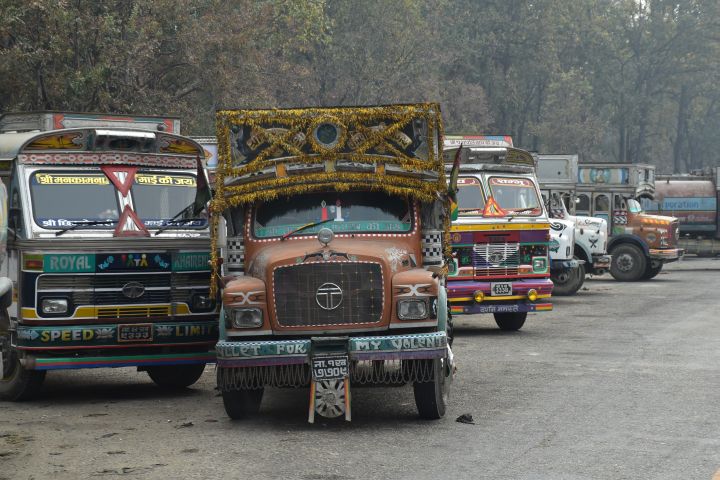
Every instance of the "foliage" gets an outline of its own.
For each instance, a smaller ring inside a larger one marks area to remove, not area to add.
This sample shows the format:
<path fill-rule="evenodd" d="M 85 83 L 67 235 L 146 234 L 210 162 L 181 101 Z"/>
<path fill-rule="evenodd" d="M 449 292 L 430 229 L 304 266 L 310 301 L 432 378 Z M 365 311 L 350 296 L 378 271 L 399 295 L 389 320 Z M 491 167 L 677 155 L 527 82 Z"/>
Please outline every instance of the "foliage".
<path fill-rule="evenodd" d="M 183 119 L 186 134 L 212 135 L 216 108 L 290 107 L 441 101 L 449 133 L 499 133 L 512 135 L 519 146 L 549 153 L 580 153 L 585 161 L 655 162 L 661 171 L 682 171 L 719 164 L 716 152 L 720 151 L 720 82 L 720 4 L 715 0 L 373 0 L 0 0 L 0 111 L 47 109 L 178 115 Z"/>

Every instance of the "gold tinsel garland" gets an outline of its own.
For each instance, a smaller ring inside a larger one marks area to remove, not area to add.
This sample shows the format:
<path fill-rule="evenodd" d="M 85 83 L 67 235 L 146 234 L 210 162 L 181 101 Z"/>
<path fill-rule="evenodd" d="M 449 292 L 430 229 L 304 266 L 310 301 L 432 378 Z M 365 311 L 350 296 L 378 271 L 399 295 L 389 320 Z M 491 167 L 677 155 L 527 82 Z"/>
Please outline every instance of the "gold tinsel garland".
<path fill-rule="evenodd" d="M 217 112 L 216 125 L 218 140 L 218 164 L 215 176 L 215 194 L 210 204 L 211 222 L 211 262 L 213 271 L 211 289 L 213 296 L 216 292 L 220 266 L 217 245 L 219 218 L 228 207 L 321 190 L 345 191 L 355 189 L 381 190 L 389 194 L 431 203 L 447 191 L 442 153 L 443 129 L 438 104 L 423 104 L 359 107 L 253 110 L 225 110 Z M 425 119 L 426 131 L 427 159 L 412 157 L 395 147 L 392 142 L 394 134 L 402 136 L 402 129 L 416 119 Z M 268 146 L 244 166 L 234 166 L 231 150 L 232 128 L 250 127 L 252 134 Z M 377 165 L 376 173 L 365 173 L 328 171 L 284 176 L 279 167 L 284 164 L 320 164 L 338 160 Z M 314 137 L 314 130 L 323 123 L 330 123 L 339 126 L 339 135 L 333 147 L 321 146 Z M 259 172 L 271 166 L 276 167 L 276 178 L 251 181 L 241 185 L 225 186 L 225 177 L 235 178 Z M 437 173 L 437 182 L 384 173 L 384 165 L 395 165 L 406 171 L 431 171 Z M 449 257 L 449 215 L 445 217 L 445 254 Z M 306 153 L 292 141 L 298 139 L 309 142 L 312 153 Z M 351 130 L 356 137 L 352 152 L 340 152 L 348 143 Z M 280 159 L 272 157 L 277 151 L 291 156 Z M 382 155 L 365 153 L 373 149 L 388 153 Z"/>

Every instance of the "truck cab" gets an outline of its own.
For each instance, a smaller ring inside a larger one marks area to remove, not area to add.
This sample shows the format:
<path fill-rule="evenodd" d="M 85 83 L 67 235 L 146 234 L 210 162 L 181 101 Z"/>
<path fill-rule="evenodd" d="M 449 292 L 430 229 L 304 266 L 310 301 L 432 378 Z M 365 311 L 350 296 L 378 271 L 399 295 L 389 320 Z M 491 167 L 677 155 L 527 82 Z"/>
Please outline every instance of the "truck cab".
<path fill-rule="evenodd" d="M 0 313 L 0 397 L 17 401 L 35 394 L 49 370 L 133 366 L 145 371 L 159 386 L 175 388 L 191 385 L 201 376 L 206 363 L 214 362 L 213 346 L 217 339 L 216 303 L 209 293 L 209 230 L 202 200 L 196 210 L 198 188 L 207 183 L 199 157 L 202 151 L 197 143 L 179 134 L 179 120 L 170 118 L 52 112 L 0 116 L 0 173 L 3 202 L 3 236 L 8 243 L 2 259 L 2 309 Z"/>
<path fill-rule="evenodd" d="M 218 111 L 218 160 L 215 194 L 212 204 L 214 228 L 227 233 L 214 238 L 213 263 L 220 282 L 222 304 L 217 379 L 227 415 L 236 420 L 257 412 L 266 388 L 309 387 L 309 421 L 314 423 L 316 415 L 351 419 L 351 388 L 358 385 L 412 385 L 417 409 L 422 418 L 435 419 L 444 416 L 453 369 L 446 291 L 447 190 L 441 152 L 441 122 L 438 104 L 367 107 Z"/>
<path fill-rule="evenodd" d="M 453 262 L 448 279 L 448 294 L 453 314 L 469 314 L 492 313 L 499 328 L 506 330 L 518 330 L 524 325 L 528 312 L 551 311 L 553 305 L 548 302 L 553 286 L 550 277 L 549 248 L 550 244 L 549 221 L 538 187 L 534 171 L 534 160 L 528 152 L 513 148 L 510 137 L 466 136 L 448 136 L 445 142 L 446 168 L 450 169 L 455 163 L 459 164 L 457 195 L 458 214 L 451 227 Z"/>

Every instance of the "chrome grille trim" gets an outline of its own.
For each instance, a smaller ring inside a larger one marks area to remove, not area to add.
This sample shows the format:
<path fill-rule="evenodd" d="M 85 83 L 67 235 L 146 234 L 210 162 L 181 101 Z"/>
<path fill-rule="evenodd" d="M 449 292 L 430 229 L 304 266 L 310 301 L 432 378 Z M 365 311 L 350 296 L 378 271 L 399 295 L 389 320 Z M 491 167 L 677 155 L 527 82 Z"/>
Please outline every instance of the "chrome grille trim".
<path fill-rule="evenodd" d="M 520 261 L 519 256 L 520 245 L 516 242 L 509 243 L 506 242 L 502 243 L 492 243 L 476 244 L 473 246 L 472 261 L 476 276 L 517 275 Z"/>

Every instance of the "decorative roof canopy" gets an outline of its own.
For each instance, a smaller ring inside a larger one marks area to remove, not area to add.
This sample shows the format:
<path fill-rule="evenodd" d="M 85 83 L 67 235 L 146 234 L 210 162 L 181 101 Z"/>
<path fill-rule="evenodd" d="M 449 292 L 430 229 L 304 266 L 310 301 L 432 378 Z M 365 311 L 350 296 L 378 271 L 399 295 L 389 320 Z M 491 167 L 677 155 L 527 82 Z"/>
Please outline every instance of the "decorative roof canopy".
<path fill-rule="evenodd" d="M 422 201 L 434 201 L 438 193 L 446 191 L 442 152 L 442 126 L 439 104 L 409 104 L 380 106 L 254 110 L 223 110 L 217 112 L 218 160 L 215 181 L 215 195 L 211 208 L 217 213 L 228 207 L 311 191 L 365 189 L 382 190 L 394 195 L 416 198 Z"/>

